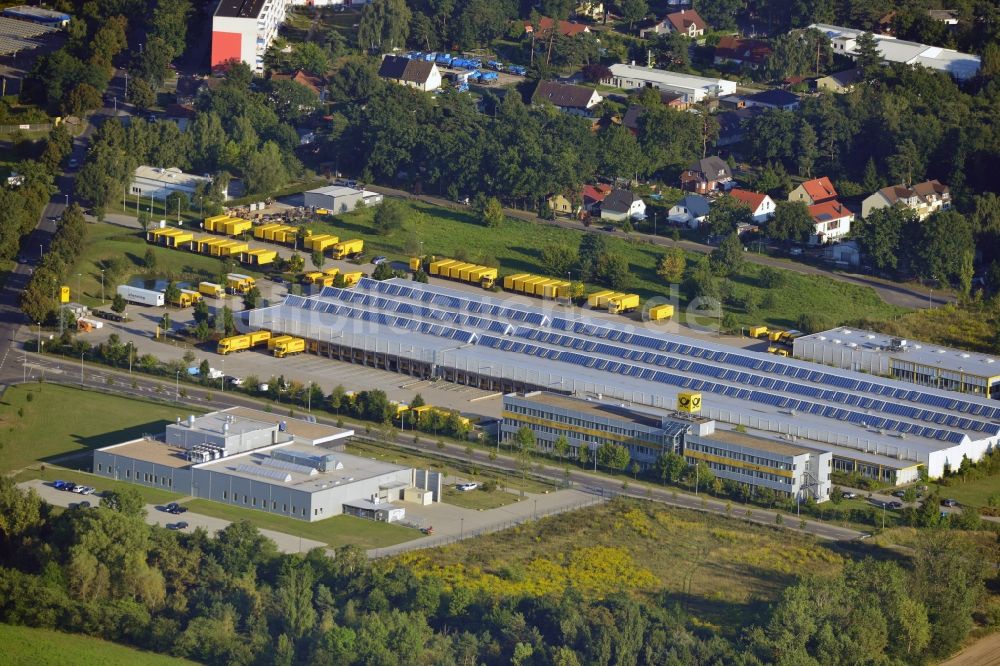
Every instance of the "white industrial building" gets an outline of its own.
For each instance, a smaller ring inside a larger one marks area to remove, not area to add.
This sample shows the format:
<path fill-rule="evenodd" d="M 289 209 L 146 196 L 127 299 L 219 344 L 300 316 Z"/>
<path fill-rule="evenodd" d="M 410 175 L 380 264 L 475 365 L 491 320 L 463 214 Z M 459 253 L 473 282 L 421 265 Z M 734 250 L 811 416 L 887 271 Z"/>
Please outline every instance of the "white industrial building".
<path fill-rule="evenodd" d="M 279 416 L 247 408 L 237 407 L 201 416 L 191 416 L 168 426 L 162 437 L 147 437 L 95 450 L 92 470 L 98 475 L 312 522 L 344 513 L 392 523 L 405 517 L 404 501 L 425 504 L 441 500 L 441 475 L 350 455 L 329 447 L 354 435 L 354 431 Z"/>
<path fill-rule="evenodd" d="M 959 465 L 964 455 L 975 461 L 1000 441 L 1000 405 L 976 396 L 960 396 L 933 388 L 917 388 L 908 383 L 664 333 L 625 322 L 589 319 L 566 307 L 544 308 L 544 301 L 503 299 L 397 279 L 382 281 L 364 279 L 352 289 L 324 288 L 316 297 L 287 296 L 283 303 L 250 312 L 250 326 L 309 339 L 319 355 L 426 378 L 435 378 L 506 393 L 545 390 L 583 397 L 601 396 L 639 405 L 669 409 L 681 392 L 694 391 L 704 394 L 703 416 L 717 421 L 833 454 L 834 468 L 859 472 L 886 482 L 903 483 L 916 479 L 921 466 L 934 478 Z"/>
<path fill-rule="evenodd" d="M 130 187 L 130 194 L 137 197 L 164 200 L 170 195 L 176 192 L 183 194 L 190 202 L 200 184 L 210 185 L 214 180 L 210 177 L 184 173 L 178 167 L 165 168 L 146 166 L 140 166 L 135 169 Z M 228 199 L 228 192 L 223 190 L 222 195 L 224 199 Z"/>
<path fill-rule="evenodd" d="M 651 87 L 664 91 L 676 93 L 683 96 L 683 101 L 688 104 L 700 102 L 708 98 L 715 98 L 736 93 L 738 83 L 729 80 L 703 77 L 673 72 L 655 68 L 638 66 L 634 64 L 614 64 L 610 66 L 611 76 L 601 81 L 604 84 L 630 90 Z"/>
<path fill-rule="evenodd" d="M 211 55 L 211 66 L 215 68 L 229 61 L 242 61 L 258 74 L 264 71 L 264 55 L 278 33 L 278 29 L 284 20 L 288 7 L 293 4 L 291 0 L 220 0 L 213 17 Z"/>
<path fill-rule="evenodd" d="M 981 57 L 944 48 L 897 39 L 892 35 L 873 34 L 879 52 L 886 63 L 899 63 L 924 67 L 945 73 L 960 81 L 973 78 L 978 74 L 981 64 Z M 834 53 L 853 57 L 857 56 L 857 38 L 866 31 L 825 24 L 812 24 L 808 28 L 817 30 L 827 36 L 830 41 Z"/>
<path fill-rule="evenodd" d="M 801 337 L 794 340 L 793 355 L 797 358 L 897 379 L 925 386 L 990 398 L 1000 398 L 1000 363 L 994 355 L 972 352 L 919 341 L 915 341 L 870 331 L 842 327 Z"/>
<path fill-rule="evenodd" d="M 304 192 L 304 205 L 310 208 L 325 209 L 335 214 L 339 214 L 353 211 L 359 206 L 372 206 L 381 203 L 384 195 L 370 191 L 338 185 L 331 185 Z"/>

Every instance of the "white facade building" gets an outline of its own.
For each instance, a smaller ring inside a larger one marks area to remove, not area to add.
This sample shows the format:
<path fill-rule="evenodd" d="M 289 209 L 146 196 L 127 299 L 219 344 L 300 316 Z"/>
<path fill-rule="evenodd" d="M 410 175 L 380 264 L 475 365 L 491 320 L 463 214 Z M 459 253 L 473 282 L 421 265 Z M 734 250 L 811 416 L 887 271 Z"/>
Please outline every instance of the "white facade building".
<path fill-rule="evenodd" d="M 603 84 L 631 90 L 648 87 L 683 95 L 685 103 L 691 104 L 712 98 L 735 94 L 737 90 L 737 82 L 729 80 L 703 77 L 673 72 L 654 68 L 638 66 L 634 64 L 614 64 L 610 66 L 611 76 L 603 80 Z"/>
<path fill-rule="evenodd" d="M 203 183 L 209 185 L 214 181 L 211 177 L 188 174 L 175 167 L 165 168 L 146 166 L 140 166 L 136 168 L 130 188 L 130 194 L 137 197 L 165 200 L 170 194 L 178 192 L 186 196 L 190 202 L 198 186 Z M 224 200 L 228 198 L 228 193 L 223 191 Z"/>
<path fill-rule="evenodd" d="M 292 4 L 292 0 L 220 0 L 213 17 L 211 56 L 211 66 L 215 68 L 231 60 L 243 61 L 258 73 L 262 73 L 264 68 L 264 54 L 278 33 L 278 29 L 284 20 L 288 7 Z"/>

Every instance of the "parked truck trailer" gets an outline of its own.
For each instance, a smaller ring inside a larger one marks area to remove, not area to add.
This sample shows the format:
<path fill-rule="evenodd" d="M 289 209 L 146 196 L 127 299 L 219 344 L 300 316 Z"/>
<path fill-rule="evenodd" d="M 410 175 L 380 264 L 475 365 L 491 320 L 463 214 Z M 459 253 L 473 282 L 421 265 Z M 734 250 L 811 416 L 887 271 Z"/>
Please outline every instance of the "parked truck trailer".
<path fill-rule="evenodd" d="M 159 307 L 164 305 L 164 292 L 140 288 L 127 285 L 119 285 L 116 291 L 126 302 L 155 307 Z"/>

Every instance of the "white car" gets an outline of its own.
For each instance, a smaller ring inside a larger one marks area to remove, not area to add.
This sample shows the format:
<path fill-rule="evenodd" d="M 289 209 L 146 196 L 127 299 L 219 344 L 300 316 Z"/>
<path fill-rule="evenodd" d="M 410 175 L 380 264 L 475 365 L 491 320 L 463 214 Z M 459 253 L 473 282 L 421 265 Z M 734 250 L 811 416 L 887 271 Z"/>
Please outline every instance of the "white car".
<path fill-rule="evenodd" d="M 478 483 L 472 482 L 464 483 L 456 484 L 455 489 L 462 492 L 470 491 L 474 490 L 478 488 Z"/>
<path fill-rule="evenodd" d="M 81 489 L 77 491 L 83 495 L 91 495 L 95 493 L 95 488 L 88 486 L 86 486 Z"/>
<path fill-rule="evenodd" d="M 243 382 L 242 378 L 236 377 L 229 377 L 229 383 L 234 386 L 238 386 L 236 387 L 242 386 Z"/>

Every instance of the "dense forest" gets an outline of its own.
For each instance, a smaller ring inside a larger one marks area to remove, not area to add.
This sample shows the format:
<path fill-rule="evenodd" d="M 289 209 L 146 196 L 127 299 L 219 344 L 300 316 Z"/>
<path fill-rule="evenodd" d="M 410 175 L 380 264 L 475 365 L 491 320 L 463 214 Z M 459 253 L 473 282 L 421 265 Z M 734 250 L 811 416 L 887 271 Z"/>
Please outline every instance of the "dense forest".
<path fill-rule="evenodd" d="M 397 560 L 372 561 L 353 547 L 340 548 L 332 558 L 317 549 L 304 556 L 282 555 L 248 523 L 235 523 L 211 539 L 201 529 L 187 535 L 144 524 L 141 497 L 133 491 L 106 494 L 100 508 L 55 510 L 5 478 L 0 481 L 0 621 L 88 634 L 213 664 L 556 664 L 677 664 L 918 664 L 953 652 L 973 627 L 973 614 L 985 607 L 984 575 L 995 576 L 996 550 L 980 552 L 947 531 L 927 531 L 908 566 L 868 559 L 848 563 L 836 577 L 805 578 L 789 587 L 770 611 L 770 620 L 741 634 L 726 627 L 726 635 L 694 621 L 672 600 L 636 591 L 609 590 L 594 596 L 571 590 L 564 595 L 477 593 L 413 571 Z M 980 616 L 981 623 L 1000 620 Z"/>

